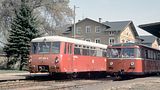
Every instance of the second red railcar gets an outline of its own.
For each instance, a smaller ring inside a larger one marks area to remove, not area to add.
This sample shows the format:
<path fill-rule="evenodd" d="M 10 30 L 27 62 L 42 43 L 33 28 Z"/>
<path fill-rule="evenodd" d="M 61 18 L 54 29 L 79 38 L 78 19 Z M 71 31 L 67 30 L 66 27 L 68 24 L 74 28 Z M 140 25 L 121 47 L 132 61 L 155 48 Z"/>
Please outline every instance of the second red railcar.
<path fill-rule="evenodd" d="M 108 54 L 107 71 L 107 72 L 112 75 L 142 75 L 151 74 L 160 73 L 160 51 L 157 49 L 152 48 L 141 44 L 131 43 L 123 43 L 121 44 L 117 44 L 110 46 L 109 45 L 107 50 Z"/>

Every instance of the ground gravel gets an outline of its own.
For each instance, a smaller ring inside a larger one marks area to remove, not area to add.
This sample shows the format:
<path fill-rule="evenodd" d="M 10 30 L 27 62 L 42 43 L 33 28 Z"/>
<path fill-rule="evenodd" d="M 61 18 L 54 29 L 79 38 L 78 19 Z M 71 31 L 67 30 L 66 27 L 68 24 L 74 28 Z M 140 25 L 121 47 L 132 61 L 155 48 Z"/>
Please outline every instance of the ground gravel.
<path fill-rule="evenodd" d="M 128 80 L 118 81 L 111 81 L 113 80 L 109 81 L 105 80 L 103 82 L 90 85 L 87 85 L 83 86 L 74 88 L 66 89 L 64 90 L 160 90 L 160 77 L 145 77 L 143 78 L 137 78 Z"/>
<path fill-rule="evenodd" d="M 86 79 L 72 80 L 58 80 L 40 81 L 41 82 L 37 81 L 27 81 L 23 80 L 24 84 L 22 83 L 21 82 L 18 84 L 12 83 L 10 80 L 6 86 L 8 87 L 4 87 L 0 88 L 0 90 L 160 90 L 160 76 L 153 76 L 151 77 L 136 78 L 132 79 L 119 81 L 114 81 L 108 78 L 100 79 L 90 79 L 84 80 Z M 19 86 L 20 83 L 20 85 L 24 85 L 23 86 Z M 2 82 L 0 84 L 3 85 Z M 13 86 L 14 85 L 16 85 L 16 87 Z M 12 86 L 8 86 L 11 85 L 12 85 Z M 27 84 L 29 85 L 26 85 Z"/>

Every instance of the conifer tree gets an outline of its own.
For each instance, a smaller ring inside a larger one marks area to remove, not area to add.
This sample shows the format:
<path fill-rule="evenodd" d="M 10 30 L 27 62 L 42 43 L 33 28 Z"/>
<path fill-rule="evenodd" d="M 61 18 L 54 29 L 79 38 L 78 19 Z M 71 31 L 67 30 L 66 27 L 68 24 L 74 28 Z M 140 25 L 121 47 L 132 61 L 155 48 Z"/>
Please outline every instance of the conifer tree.
<path fill-rule="evenodd" d="M 7 60 L 9 61 L 8 62 L 7 66 L 12 65 L 13 65 L 17 62 L 20 62 L 20 65 L 19 70 L 22 70 L 23 66 L 26 65 L 29 57 L 30 41 L 34 38 L 39 37 L 40 35 L 37 29 L 36 28 L 38 24 L 38 23 L 37 19 L 33 16 L 32 11 L 32 9 L 27 5 L 25 0 L 21 0 L 21 5 L 19 9 L 15 10 L 15 17 L 12 22 L 11 27 L 11 29 L 9 33 L 10 33 L 8 41 L 8 44 L 4 47 L 4 51 L 6 52 L 8 58 L 11 58 Z"/>

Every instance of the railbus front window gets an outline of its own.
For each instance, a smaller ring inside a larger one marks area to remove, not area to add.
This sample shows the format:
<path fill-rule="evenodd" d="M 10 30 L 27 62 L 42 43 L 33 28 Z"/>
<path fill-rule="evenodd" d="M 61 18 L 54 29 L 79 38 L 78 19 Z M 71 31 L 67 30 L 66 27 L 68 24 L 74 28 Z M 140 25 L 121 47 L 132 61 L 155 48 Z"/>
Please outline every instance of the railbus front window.
<path fill-rule="evenodd" d="M 50 42 L 33 42 L 31 45 L 32 49 L 31 52 L 32 54 L 45 53 L 49 53 L 50 52 L 51 44 Z"/>
<path fill-rule="evenodd" d="M 107 56 L 111 58 L 119 58 L 120 56 L 121 49 L 119 48 L 110 48 L 112 49 L 107 49 Z"/>
<path fill-rule="evenodd" d="M 32 49 L 31 52 L 32 54 L 36 54 L 38 51 L 38 43 L 36 42 L 31 44 Z"/>
<path fill-rule="evenodd" d="M 39 45 L 38 49 L 38 53 L 49 53 L 50 51 L 51 46 L 51 42 L 40 42 Z"/>
<path fill-rule="evenodd" d="M 60 52 L 60 42 L 53 42 L 52 45 L 52 53 L 57 54 L 61 53 Z"/>
<path fill-rule="evenodd" d="M 140 49 L 136 48 L 138 49 L 135 49 L 135 57 L 137 58 L 141 58 L 142 57 L 141 54 L 142 56 Z"/>
<path fill-rule="evenodd" d="M 122 58 L 134 58 L 135 57 L 134 52 L 134 48 L 123 48 L 122 51 Z"/>
<path fill-rule="evenodd" d="M 131 48 L 109 48 L 111 49 L 107 49 L 107 57 L 114 58 L 140 58 L 141 57 L 140 54 L 140 50 L 139 49 Z"/>

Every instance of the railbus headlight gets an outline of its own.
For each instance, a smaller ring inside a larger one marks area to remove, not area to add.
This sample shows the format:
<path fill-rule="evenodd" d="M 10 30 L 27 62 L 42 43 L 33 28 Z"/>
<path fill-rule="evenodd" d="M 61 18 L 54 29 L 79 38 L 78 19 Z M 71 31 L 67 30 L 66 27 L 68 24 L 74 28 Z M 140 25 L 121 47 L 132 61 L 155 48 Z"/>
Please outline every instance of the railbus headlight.
<path fill-rule="evenodd" d="M 109 65 L 112 66 L 113 64 L 113 62 L 110 62 Z"/>
<path fill-rule="evenodd" d="M 130 65 L 133 66 L 136 64 L 133 62 L 131 62 Z"/>
<path fill-rule="evenodd" d="M 34 68 L 37 66 L 35 65 L 31 66 Z"/>
<path fill-rule="evenodd" d="M 27 62 L 31 63 L 32 59 L 28 59 L 30 60 Z"/>
<path fill-rule="evenodd" d="M 55 59 L 55 63 L 58 63 L 59 62 L 59 58 L 57 56 Z"/>

